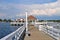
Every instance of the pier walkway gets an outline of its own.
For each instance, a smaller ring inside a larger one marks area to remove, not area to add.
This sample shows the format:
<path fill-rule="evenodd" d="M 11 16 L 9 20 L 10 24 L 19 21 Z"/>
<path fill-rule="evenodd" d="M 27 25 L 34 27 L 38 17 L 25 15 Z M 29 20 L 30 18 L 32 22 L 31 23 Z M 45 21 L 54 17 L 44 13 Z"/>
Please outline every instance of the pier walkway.
<path fill-rule="evenodd" d="M 38 30 L 38 29 L 33 26 L 29 26 L 29 30 L 31 35 L 29 36 L 25 36 L 24 40 L 55 40 L 53 38 L 43 32 Z"/>

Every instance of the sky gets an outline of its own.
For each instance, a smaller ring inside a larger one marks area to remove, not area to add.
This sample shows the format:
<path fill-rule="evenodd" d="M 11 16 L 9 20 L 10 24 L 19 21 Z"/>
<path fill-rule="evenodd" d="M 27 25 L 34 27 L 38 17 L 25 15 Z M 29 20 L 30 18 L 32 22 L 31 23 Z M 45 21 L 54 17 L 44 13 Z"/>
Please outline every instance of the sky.
<path fill-rule="evenodd" d="M 60 20 L 60 0 L 0 0 L 0 18 L 3 19 L 12 19 L 21 18 L 25 18 L 25 14 L 27 11 L 29 17 L 30 14 L 31 15 L 35 16 L 37 18 L 43 20 L 41 19 L 46 20 Z"/>

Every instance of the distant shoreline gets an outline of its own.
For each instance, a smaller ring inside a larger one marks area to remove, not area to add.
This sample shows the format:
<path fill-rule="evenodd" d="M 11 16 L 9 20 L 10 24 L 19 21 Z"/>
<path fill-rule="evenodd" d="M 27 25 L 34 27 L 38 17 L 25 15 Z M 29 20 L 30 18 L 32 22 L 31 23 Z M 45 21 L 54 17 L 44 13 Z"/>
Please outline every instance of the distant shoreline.
<path fill-rule="evenodd" d="M 60 20 L 39 20 L 36 22 L 60 22 Z M 11 20 L 7 20 L 3 21 L 5 20 L 0 20 L 0 22 L 14 22 Z"/>

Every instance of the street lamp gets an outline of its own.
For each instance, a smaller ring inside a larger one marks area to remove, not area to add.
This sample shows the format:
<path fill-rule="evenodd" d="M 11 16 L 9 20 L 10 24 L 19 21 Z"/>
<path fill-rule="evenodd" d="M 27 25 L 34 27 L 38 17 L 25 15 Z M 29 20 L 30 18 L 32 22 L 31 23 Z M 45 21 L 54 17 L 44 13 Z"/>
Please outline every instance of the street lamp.
<path fill-rule="evenodd" d="M 28 24 L 27 15 L 27 11 L 26 13 L 26 36 L 28 36 Z"/>

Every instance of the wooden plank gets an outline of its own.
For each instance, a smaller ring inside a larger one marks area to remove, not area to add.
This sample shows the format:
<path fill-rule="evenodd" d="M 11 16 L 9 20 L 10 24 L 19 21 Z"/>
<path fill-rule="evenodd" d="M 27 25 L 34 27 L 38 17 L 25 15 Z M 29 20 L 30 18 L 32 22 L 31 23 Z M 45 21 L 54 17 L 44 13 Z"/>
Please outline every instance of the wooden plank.
<path fill-rule="evenodd" d="M 33 26 L 29 26 L 29 29 L 31 36 L 27 36 L 29 37 L 25 36 L 24 40 L 55 40 L 53 38 L 48 35 L 47 35 L 43 32 L 38 30 L 38 29 Z"/>

